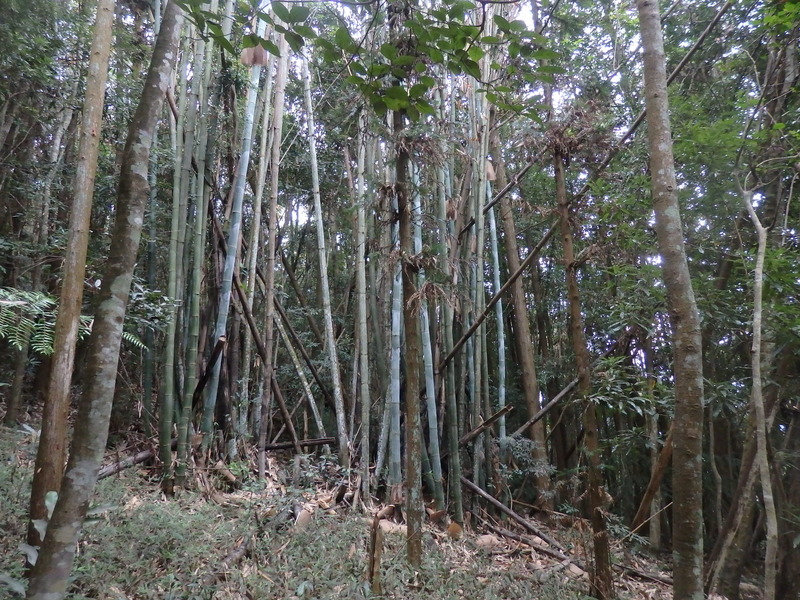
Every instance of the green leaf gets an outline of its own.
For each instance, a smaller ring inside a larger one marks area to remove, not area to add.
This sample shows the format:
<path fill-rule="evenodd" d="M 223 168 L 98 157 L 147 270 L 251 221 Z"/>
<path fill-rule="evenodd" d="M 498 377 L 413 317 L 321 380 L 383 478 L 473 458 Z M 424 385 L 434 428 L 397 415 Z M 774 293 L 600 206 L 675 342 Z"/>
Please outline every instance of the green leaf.
<path fill-rule="evenodd" d="M 385 92 L 385 96 L 392 99 L 399 100 L 407 100 L 408 95 L 404 87 L 397 85 L 388 88 Z"/>
<path fill-rule="evenodd" d="M 468 59 L 462 61 L 462 66 L 465 72 L 467 73 L 477 80 L 481 80 L 481 73 L 479 65 L 475 61 Z"/>
<path fill-rule="evenodd" d="M 305 38 L 310 39 L 315 39 L 319 36 L 312 27 L 304 25 L 298 25 L 294 27 L 294 31 Z"/>
<path fill-rule="evenodd" d="M 383 99 L 378 96 L 372 96 L 369 98 L 373 109 L 378 116 L 382 116 L 386 114 L 388 108 L 386 104 Z"/>
<path fill-rule="evenodd" d="M 432 88 L 436 86 L 436 79 L 430 76 L 421 76 L 419 79 L 419 83 L 426 85 L 428 88 Z"/>
<path fill-rule="evenodd" d="M 275 1 L 271 3 L 272 9 L 276 16 L 283 21 L 287 23 L 290 22 L 290 11 L 284 4 L 280 2 Z"/>
<path fill-rule="evenodd" d="M 385 97 L 383 99 L 387 108 L 391 110 L 396 111 L 406 108 L 408 105 L 407 101 L 391 98 Z"/>
<path fill-rule="evenodd" d="M 418 121 L 420 117 L 420 112 L 414 105 L 410 105 L 407 109 L 406 113 L 410 120 L 414 122 Z"/>
<path fill-rule="evenodd" d="M 408 95 L 412 98 L 418 98 L 424 96 L 428 92 L 430 88 L 426 85 L 422 83 L 418 83 L 411 86 Z"/>
<path fill-rule="evenodd" d="M 475 4 L 474 4 L 468 0 L 457 0 L 453 5 L 448 12 L 450 18 L 456 21 L 463 21 L 465 16 L 466 12 L 471 10 L 475 8 Z"/>
<path fill-rule="evenodd" d="M 274 19 L 272 17 L 269 13 L 262 11 L 258 11 L 257 14 L 258 18 L 271 25 L 275 25 Z"/>
<path fill-rule="evenodd" d="M 248 34 L 243 37 L 242 43 L 244 48 L 249 48 L 257 46 L 261 42 L 261 38 L 255 34 Z"/>
<path fill-rule="evenodd" d="M 381 45 L 379 50 L 381 54 L 389 60 L 393 61 L 397 55 L 397 48 L 393 44 L 385 43 Z"/>
<path fill-rule="evenodd" d="M 416 61 L 417 57 L 409 55 L 402 55 L 397 57 L 392 61 L 393 65 L 403 67 L 409 66 L 413 65 Z"/>
<path fill-rule="evenodd" d="M 295 52 L 299 52 L 305 44 L 305 39 L 300 35 L 292 31 L 288 31 L 288 32 L 284 34 L 287 42 L 291 49 Z"/>
<path fill-rule="evenodd" d="M 440 64 L 444 62 L 444 54 L 436 48 L 428 48 L 428 55 L 430 59 L 436 63 Z"/>
<path fill-rule="evenodd" d="M 337 46 L 339 46 L 342 50 L 349 51 L 352 46 L 354 46 L 354 41 L 350 33 L 346 27 L 339 27 L 336 31 L 334 35 L 334 40 Z"/>
<path fill-rule="evenodd" d="M 481 47 L 477 45 L 472 45 L 468 50 L 468 54 L 470 58 L 474 61 L 478 61 L 482 59 L 485 54 L 485 52 Z"/>
<path fill-rule="evenodd" d="M 357 75 L 351 75 L 347 77 L 343 80 L 347 83 L 355 85 L 360 85 L 364 83 L 364 79 L 361 77 Z"/>
<path fill-rule="evenodd" d="M 414 71 L 418 73 L 424 73 L 427 69 L 427 65 L 423 62 L 416 62 L 414 66 Z"/>
<path fill-rule="evenodd" d="M 263 39 L 262 38 L 261 43 L 262 47 L 267 51 L 277 57 L 280 57 L 280 51 L 278 46 L 273 42 L 269 40 Z"/>
<path fill-rule="evenodd" d="M 289 23 L 300 23 L 305 22 L 308 18 L 310 14 L 310 9 L 304 5 L 294 4 L 290 11 L 287 19 L 284 19 Z"/>
<path fill-rule="evenodd" d="M 368 67 L 366 71 L 366 75 L 376 78 L 385 76 L 387 74 L 392 70 L 388 65 L 380 63 L 374 63 Z"/>
<path fill-rule="evenodd" d="M 9 588 L 12 592 L 20 596 L 24 596 L 26 591 L 25 584 L 20 580 L 13 578 L 8 575 L 4 573 L 0 573 L 0 584 L 2 584 Z"/>
<path fill-rule="evenodd" d="M 506 32 L 510 30 L 510 26 L 509 21 L 500 15 L 495 15 L 493 18 L 496 25 L 500 30 Z"/>
<path fill-rule="evenodd" d="M 534 58 L 538 60 L 555 60 L 560 58 L 560 54 L 550 49 L 541 48 L 535 50 L 530 53 L 530 57 Z"/>
<path fill-rule="evenodd" d="M 435 115 L 435 109 L 426 101 L 421 99 L 417 101 L 416 106 L 420 113 L 428 115 Z"/>
<path fill-rule="evenodd" d="M 537 71 L 541 73 L 558 74 L 562 74 L 568 72 L 564 68 L 559 66 L 553 65 L 540 65 L 537 70 Z"/>

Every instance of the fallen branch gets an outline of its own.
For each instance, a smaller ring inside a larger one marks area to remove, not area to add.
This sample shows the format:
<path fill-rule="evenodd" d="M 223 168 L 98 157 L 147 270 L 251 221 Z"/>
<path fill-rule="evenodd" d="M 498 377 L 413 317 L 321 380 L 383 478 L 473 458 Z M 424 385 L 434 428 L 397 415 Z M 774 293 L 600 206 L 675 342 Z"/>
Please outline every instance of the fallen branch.
<path fill-rule="evenodd" d="M 336 439 L 332 437 L 321 438 L 304 440 L 298 440 L 298 446 L 313 446 L 332 445 L 336 443 Z M 279 442 L 265 445 L 265 450 L 277 450 L 294 448 L 294 442 L 290 441 L 285 442 Z"/>
<path fill-rule="evenodd" d="M 208 586 L 212 585 L 218 581 L 224 581 L 227 577 L 228 571 L 234 566 L 243 560 L 250 550 L 255 536 L 249 535 L 246 539 L 242 539 L 239 543 L 223 560 L 219 570 L 209 574 L 204 578 L 203 585 Z"/>
<path fill-rule="evenodd" d="M 581 569 L 587 571 L 586 565 L 580 561 L 560 552 L 548 548 L 528 537 L 494 525 L 485 520 L 478 517 L 487 528 L 498 534 L 513 540 L 524 543 L 534 549 L 535 551 L 562 561 L 566 561 L 566 564 L 572 563 Z M 613 564 L 614 568 L 639 578 L 671 586 L 674 581 L 670 578 L 645 572 L 635 568 L 620 564 Z"/>
<path fill-rule="evenodd" d="M 538 536 L 552 546 L 562 551 L 565 549 L 554 539 L 550 537 L 514 511 L 506 506 L 476 485 L 465 477 L 461 475 L 460 480 L 470 490 L 486 500 L 496 508 L 510 517 L 530 532 Z"/>
<path fill-rule="evenodd" d="M 132 456 L 102 468 L 100 470 L 98 474 L 98 480 L 103 479 L 107 477 L 118 473 L 125 469 L 144 462 L 150 459 L 154 456 L 154 452 L 151 448 L 140 452 Z"/>
<path fill-rule="evenodd" d="M 476 427 L 471 431 L 462 437 L 459 441 L 459 446 L 464 446 L 477 437 L 486 429 L 505 415 L 513 410 L 513 405 L 507 405 L 495 413 L 485 421 Z"/>
<path fill-rule="evenodd" d="M 118 473 L 123 470 L 144 462 L 154 457 L 155 453 L 153 449 L 149 449 L 140 452 L 134 455 L 101 468 L 98 474 L 98 480 L 103 479 L 107 477 Z M 177 447 L 177 438 L 171 439 L 171 448 L 174 449 Z"/>
<path fill-rule="evenodd" d="M 563 553 L 549 548 L 538 543 L 531 538 L 494 525 L 483 519 L 480 519 L 487 528 L 500 535 L 526 544 L 538 552 L 553 558 L 563 561 L 567 561 L 567 564 L 572 563 L 584 570 L 586 570 L 580 562 L 570 557 Z"/>

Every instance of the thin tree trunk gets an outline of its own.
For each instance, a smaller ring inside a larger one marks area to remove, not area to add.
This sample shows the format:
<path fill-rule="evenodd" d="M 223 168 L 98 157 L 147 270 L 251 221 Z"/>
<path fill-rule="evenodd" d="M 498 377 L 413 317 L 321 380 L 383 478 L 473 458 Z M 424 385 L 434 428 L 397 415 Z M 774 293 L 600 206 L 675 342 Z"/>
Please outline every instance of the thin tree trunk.
<path fill-rule="evenodd" d="M 428 423 L 428 456 L 432 482 L 431 490 L 436 501 L 437 509 L 443 509 L 445 505 L 439 436 L 439 432 L 434 375 L 434 371 L 429 309 L 427 301 L 423 297 L 420 301 L 419 315 L 425 384 L 426 411 Z M 413 188 L 412 193 L 412 209 L 414 217 L 414 254 L 419 254 L 423 251 L 422 234 L 422 210 L 417 169 L 412 165 Z M 417 276 L 418 287 L 422 288 L 426 281 L 424 269 L 420 269 Z"/>
<path fill-rule="evenodd" d="M 257 64 L 251 67 L 250 78 L 247 94 L 240 155 L 235 180 L 231 209 L 225 261 L 219 296 L 219 304 L 214 336 L 215 340 L 226 335 L 227 324 L 231 298 L 234 273 L 237 269 L 242 221 L 242 208 L 252 146 L 252 137 L 256 104 L 261 71 L 261 66 Z M 222 359 L 214 363 L 212 374 L 207 386 L 207 393 L 203 412 L 202 427 L 204 449 L 209 446 L 213 432 L 215 411 Z M 260 19 L 257 29 L 258 35 L 263 36 L 266 28 L 266 23 Z"/>
<path fill-rule="evenodd" d="M 587 463 L 587 488 L 588 508 L 593 534 L 594 564 L 590 574 L 591 595 L 600 600 L 611 600 L 615 595 L 611 567 L 609 545 L 603 505 L 602 475 L 598 425 L 595 404 L 587 398 L 591 392 L 591 368 L 589 352 L 584 332 L 584 324 L 582 315 L 570 218 L 569 203 L 566 192 L 563 157 L 557 150 L 554 154 L 554 167 L 556 183 L 556 194 L 558 202 L 566 272 L 571 336 L 577 364 L 578 376 L 578 391 L 583 400 L 584 443 Z"/>
<path fill-rule="evenodd" d="M 105 449 L 116 379 L 123 323 L 140 240 L 145 206 L 149 195 L 147 174 L 152 137 L 174 66 L 182 15 L 178 2 L 170 2 L 167 6 L 153 53 L 141 100 L 132 120 L 124 152 L 116 201 L 117 211 L 114 232 L 89 345 L 85 391 L 81 398 L 69 460 L 58 500 L 30 580 L 27 596 L 28 600 L 54 600 L 65 596 L 79 535 L 94 487 Z"/>
<path fill-rule="evenodd" d="M 28 543 L 32 546 L 40 546 L 41 540 L 32 521 L 47 518 L 45 495 L 50 491 L 59 491 L 67 455 L 67 418 L 78 329 L 82 304 L 92 202 L 99 149 L 105 91 L 111 45 L 114 8 L 114 0 L 99 0 L 98 5 L 89 62 L 79 144 L 79 154 L 74 185 L 75 195 L 73 200 L 63 270 L 63 281 L 54 337 L 54 352 L 51 365 L 48 391 L 43 410 L 41 431 L 34 472 L 29 509 Z"/>
<path fill-rule="evenodd" d="M 264 103 L 263 108 L 258 169 L 257 171 L 252 222 L 246 260 L 248 277 L 247 282 L 247 302 L 251 311 L 253 310 L 257 283 L 257 269 L 261 239 L 261 229 L 263 198 L 269 159 L 268 151 L 271 134 L 270 121 L 272 116 L 271 105 L 271 99 L 274 79 L 272 74 L 274 58 L 271 54 L 268 59 L 267 74 L 267 80 L 264 93 Z M 236 425 L 237 435 L 244 436 L 247 428 L 247 415 L 251 403 L 249 393 L 252 346 L 252 336 L 245 329 L 244 352 L 244 363 L 242 373 L 242 402 L 239 407 L 239 419 Z"/>
<path fill-rule="evenodd" d="M 778 548 L 778 528 L 776 508 L 773 494 L 767 444 L 767 419 L 765 414 L 761 365 L 764 268 L 768 232 L 759 219 L 752 204 L 752 192 L 748 190 L 742 192 L 745 205 L 758 236 L 758 243 L 755 268 L 753 276 L 754 286 L 753 330 L 751 352 L 752 385 L 751 400 L 754 412 L 757 444 L 756 461 L 758 466 L 766 519 L 766 547 L 764 585 L 764 600 L 774 600 L 776 595 L 777 560 Z"/>
<path fill-rule="evenodd" d="M 512 282 L 510 301 L 512 308 L 514 342 L 520 371 L 520 379 L 529 419 L 541 410 L 540 393 L 534 357 L 535 347 L 531 333 L 526 299 L 522 278 L 517 278 Z M 509 272 L 513 274 L 520 271 L 520 262 L 516 228 L 510 201 L 506 194 L 500 201 L 500 217 L 504 235 L 503 240 Z M 528 435 L 533 442 L 532 458 L 543 467 L 549 464 L 545 438 L 544 423 L 540 421 L 529 428 Z M 500 189 L 506 189 L 507 180 L 498 131 L 495 127 L 491 134 L 490 149 L 493 159 L 497 184 Z M 550 478 L 547 469 L 539 468 L 535 477 L 537 492 L 537 501 L 543 509 L 552 509 L 553 503 Z"/>
<path fill-rule="evenodd" d="M 361 341 L 359 359 L 360 374 L 361 424 L 361 457 L 362 497 L 368 510 L 371 506 L 370 485 L 370 430 L 371 404 L 369 359 L 367 294 L 366 265 L 367 250 L 366 239 L 366 206 L 367 192 L 366 169 L 366 139 L 367 119 L 366 112 L 362 111 L 359 116 L 359 126 L 357 158 L 357 221 L 356 258 L 358 309 L 358 335 Z M 378 347 L 381 353 L 383 348 Z"/>
<path fill-rule="evenodd" d="M 189 291 L 185 371 L 185 382 L 181 401 L 180 419 L 178 425 L 178 460 L 176 476 L 180 483 L 185 476 L 189 455 L 189 424 L 192 411 L 192 401 L 199 373 L 198 358 L 200 342 L 200 306 L 202 294 L 202 284 L 205 265 L 204 256 L 207 234 L 208 211 L 211 189 L 206 183 L 207 155 L 209 148 L 209 115 L 213 112 L 217 99 L 216 94 L 212 94 L 210 106 L 206 98 L 210 88 L 213 45 L 197 40 L 196 69 L 202 64 L 202 80 L 197 83 L 197 108 L 200 112 L 198 123 L 197 170 L 195 181 L 195 200 L 194 229 L 192 234 L 193 258 Z M 216 14 L 218 7 L 218 0 L 212 0 L 210 10 Z"/>
<path fill-rule="evenodd" d="M 698 600 L 703 599 L 702 462 L 703 407 L 702 343 L 699 314 L 695 300 L 686 256 L 677 191 L 668 100 L 664 47 L 657 0 L 637 0 L 644 58 L 644 72 L 650 166 L 657 235 L 670 316 L 673 326 L 675 397 L 673 479 L 673 543 L 674 593 L 675 600 Z"/>
<path fill-rule="evenodd" d="M 399 143 L 395 144 L 396 160 L 395 192 L 399 216 L 399 236 L 400 240 L 403 298 L 403 320 L 405 336 L 405 442 L 407 551 L 407 560 L 414 569 L 420 567 L 422 552 L 422 528 L 423 500 L 421 491 L 421 461 L 420 386 L 419 382 L 421 347 L 415 295 L 416 291 L 415 278 L 417 269 L 412 265 L 413 241 L 412 211 L 408 186 L 409 155 L 406 144 L 402 143 L 405 116 L 402 112 L 395 112 L 393 118 L 394 134 Z"/>
<path fill-rule="evenodd" d="M 180 77 L 178 86 L 179 100 L 179 110 L 171 123 L 174 131 L 173 142 L 173 182 L 170 238 L 168 260 L 168 280 L 167 295 L 169 299 L 167 332 L 164 359 L 163 384 L 160 397 L 159 452 L 162 465 L 162 489 L 168 496 L 173 493 L 173 481 L 174 467 L 171 448 L 175 411 L 175 396 L 178 391 L 175 380 L 176 370 L 177 335 L 179 316 L 179 306 L 183 300 L 183 291 L 179 286 L 179 271 L 184 268 L 182 257 L 179 257 L 179 231 L 185 220 L 185 197 L 181 190 L 184 141 L 186 137 L 185 118 L 188 91 L 187 87 L 189 63 L 189 36 L 183 38 L 182 49 L 183 56 L 179 67 Z"/>
<path fill-rule="evenodd" d="M 306 112 L 308 121 L 309 149 L 311 165 L 312 185 L 312 191 L 314 199 L 317 233 L 320 276 L 320 283 L 325 324 L 326 342 L 328 349 L 333 387 L 337 426 L 340 465 L 345 468 L 349 468 L 350 460 L 349 441 L 347 431 L 344 401 L 342 390 L 336 340 L 334 332 L 331 306 L 324 227 L 319 185 L 319 178 L 316 153 L 316 132 L 311 94 L 311 75 L 308 62 L 304 61 L 303 65 L 304 73 L 304 85 Z"/>
<path fill-rule="evenodd" d="M 440 257 L 444 278 L 448 283 L 448 296 L 454 295 L 452 269 L 449 253 L 449 239 L 452 234 L 452 219 L 448 217 L 448 199 L 452 197 L 452 173 L 448 167 L 449 160 L 437 168 L 437 179 L 439 226 Z M 461 462 L 459 444 L 459 419 L 456 389 L 455 365 L 451 360 L 446 366 L 444 388 L 446 403 L 446 415 L 449 456 L 449 480 L 456 483 L 461 475 Z M 448 300 L 442 303 L 443 319 L 443 347 L 445 355 L 450 355 L 453 348 L 453 323 L 454 313 L 452 303 Z M 449 488 L 455 521 L 460 524 L 464 522 L 461 486 L 451 484 Z M 444 92 L 440 92 L 441 100 L 439 108 L 441 122 L 445 123 L 446 107 Z M 447 143 L 443 140 L 439 144 L 444 157 L 449 155 Z"/>
<path fill-rule="evenodd" d="M 268 218 L 267 250 L 265 260 L 265 337 L 264 341 L 267 357 L 263 364 L 265 384 L 261 400 L 261 417 L 258 426 L 259 435 L 258 442 L 258 474 L 261 479 L 265 478 L 266 462 L 265 449 L 269 419 L 269 408 L 271 400 L 271 381 L 273 377 L 273 366 L 275 294 L 275 264 L 277 253 L 277 208 L 279 189 L 280 155 L 283 127 L 285 93 L 288 69 L 288 45 L 284 36 L 280 34 L 278 44 L 280 52 L 274 86 L 275 90 L 273 102 L 272 132 L 271 137 L 272 142 L 270 164 L 270 192 Z"/>

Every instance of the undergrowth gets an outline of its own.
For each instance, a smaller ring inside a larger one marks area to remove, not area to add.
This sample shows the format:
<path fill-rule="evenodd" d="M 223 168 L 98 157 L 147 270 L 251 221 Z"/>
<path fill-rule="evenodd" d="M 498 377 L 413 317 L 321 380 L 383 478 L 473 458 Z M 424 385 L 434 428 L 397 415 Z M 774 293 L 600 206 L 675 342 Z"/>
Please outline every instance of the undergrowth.
<path fill-rule="evenodd" d="M 164 500 L 156 481 L 146 478 L 146 472 L 132 469 L 98 483 L 93 505 L 101 507 L 102 518 L 86 526 L 78 546 L 69 597 L 76 600 L 93 599 L 137 600 L 164 599 L 201 600 L 286 598 L 292 600 L 339 598 L 390 598 L 415 600 L 531 598 L 569 600 L 582 598 L 575 584 L 533 567 L 522 549 L 493 555 L 477 549 L 469 540 L 456 541 L 426 532 L 424 561 L 419 571 L 410 570 L 405 560 L 405 538 L 400 534 L 387 532 L 382 561 L 383 596 L 374 596 L 364 582 L 369 520 L 340 506 L 328 510 L 316 509 L 312 520 L 302 529 L 276 520 L 285 507 L 308 500 L 312 490 L 287 488 L 245 492 L 230 496 L 230 502 L 214 503 L 199 493 L 184 491 L 175 499 Z M 35 447 L 33 436 L 0 428 L 0 531 L 0 574 L 23 579 L 23 557 L 16 547 L 24 540 L 25 519 Z M 250 550 L 244 560 L 229 568 L 222 567 L 223 558 L 252 535 Z M 9 592 L 0 585 L 0 598 Z"/>

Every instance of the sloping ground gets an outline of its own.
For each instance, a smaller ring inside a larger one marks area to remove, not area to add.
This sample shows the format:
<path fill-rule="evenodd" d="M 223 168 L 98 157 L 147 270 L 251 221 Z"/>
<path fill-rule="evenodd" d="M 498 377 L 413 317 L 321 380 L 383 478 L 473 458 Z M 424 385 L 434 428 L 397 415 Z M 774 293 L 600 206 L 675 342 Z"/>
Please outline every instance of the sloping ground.
<path fill-rule="evenodd" d="M 148 599 L 396 598 L 401 599 L 575 599 L 587 597 L 586 573 L 574 563 L 582 564 L 588 537 L 579 526 L 547 530 L 548 535 L 557 538 L 574 562 L 553 557 L 511 538 L 482 531 L 469 532 L 454 540 L 443 527 L 430 524 L 426 527 L 424 563 L 418 573 L 410 570 L 405 563 L 405 542 L 402 525 L 388 520 L 378 521 L 349 507 L 350 494 L 344 477 L 331 461 L 310 457 L 285 463 L 271 458 L 268 482 L 256 482 L 247 478 L 248 464 L 233 465 L 228 477 L 237 475 L 245 483 L 235 492 L 222 491 L 227 481 L 222 473 L 200 471 L 193 485 L 204 492 L 185 491 L 166 501 L 147 469 L 132 467 L 99 482 L 95 502 L 99 517 L 86 527 L 77 555 L 71 598 Z M 0 576 L 22 580 L 22 555 L 17 546 L 24 538 L 24 520 L 35 448 L 34 435 L 0 428 L 0 553 Z M 617 582 L 620 598 L 671 598 L 671 588 L 655 581 L 619 575 Z M 372 593 L 366 579 L 371 527 L 379 521 L 383 536 L 380 576 L 382 595 Z M 614 547 L 618 561 L 655 574 L 656 567 L 642 556 L 635 557 L 620 543 Z M 0 583 L 0 598 L 13 593 Z M 500 522 L 501 529 L 512 530 L 514 525 Z M 535 546 L 542 541 L 524 538 Z"/>

